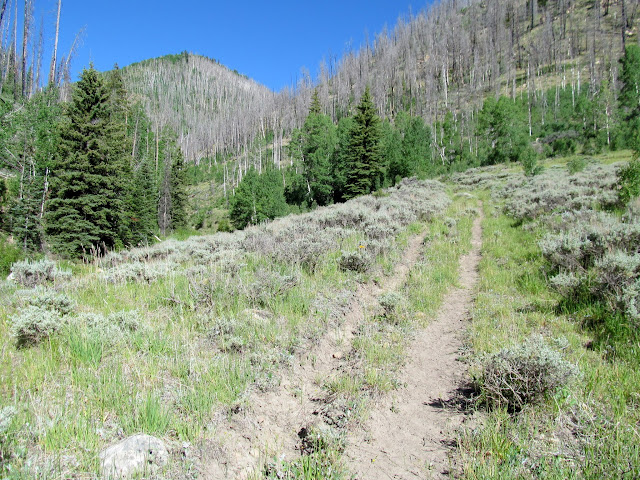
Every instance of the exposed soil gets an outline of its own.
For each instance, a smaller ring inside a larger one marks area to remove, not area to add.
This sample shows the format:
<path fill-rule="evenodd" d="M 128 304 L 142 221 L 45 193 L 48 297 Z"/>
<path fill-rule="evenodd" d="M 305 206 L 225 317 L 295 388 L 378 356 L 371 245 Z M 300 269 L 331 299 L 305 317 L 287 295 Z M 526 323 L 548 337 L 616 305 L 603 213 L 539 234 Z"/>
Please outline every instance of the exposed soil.
<path fill-rule="evenodd" d="M 402 260 L 395 268 L 393 274 L 385 279 L 381 286 L 372 281 L 359 286 L 341 325 L 322 338 L 317 345 L 298 361 L 282 380 L 278 389 L 268 393 L 253 392 L 247 402 L 247 410 L 227 418 L 222 416 L 216 423 L 216 441 L 208 450 L 209 459 L 202 472 L 205 479 L 243 479 L 251 475 L 266 455 L 291 460 L 300 455 L 298 433 L 317 419 L 318 400 L 324 396 L 319 380 L 325 380 L 340 371 L 350 349 L 354 332 L 359 324 L 379 307 L 376 299 L 382 292 L 396 289 L 406 281 L 408 273 L 419 257 L 426 235 L 425 233 L 410 238 L 406 249 L 401 256 Z"/>
<path fill-rule="evenodd" d="M 402 374 L 402 386 L 372 411 L 364 429 L 350 436 L 345 454 L 347 464 L 358 480 L 445 478 L 449 476 L 451 465 L 449 454 L 453 430 L 463 421 L 464 415 L 458 410 L 445 407 L 448 399 L 456 395 L 466 371 L 465 365 L 457 359 L 462 345 L 462 335 L 469 317 L 469 310 L 472 304 L 474 288 L 478 280 L 477 268 L 480 259 L 481 241 L 481 217 L 476 217 L 472 231 L 472 251 L 460 259 L 460 272 L 459 287 L 451 290 L 445 298 L 436 319 L 417 335 L 408 355 L 408 362 Z"/>
<path fill-rule="evenodd" d="M 448 473 L 449 466 L 447 441 L 451 438 L 450 431 L 461 422 L 462 415 L 448 408 L 442 408 L 465 374 L 465 366 L 456 360 L 459 351 L 476 281 L 481 242 L 481 218 L 477 218 L 473 224 L 472 251 L 460 260 L 460 287 L 454 289 L 446 296 L 437 318 L 425 329 L 418 333 L 409 351 L 408 362 L 402 373 L 401 383 L 403 387 L 374 407 L 365 428 L 349 436 L 345 459 L 357 479 L 389 479 L 437 478 Z M 269 457 L 292 461 L 300 455 L 300 433 L 320 418 L 319 409 L 332 409 L 331 402 L 319 383 L 346 370 L 352 338 L 359 324 L 378 310 L 377 297 L 383 292 L 396 290 L 404 284 L 409 272 L 420 256 L 426 235 L 422 233 L 410 239 L 407 247 L 393 273 L 380 284 L 372 282 L 360 285 L 341 325 L 327 334 L 283 376 L 281 385 L 273 392 L 252 392 L 244 409 L 229 416 L 221 416 L 215 423 L 215 438 L 207 450 L 208 458 L 202 472 L 204 479 L 246 479 Z"/>

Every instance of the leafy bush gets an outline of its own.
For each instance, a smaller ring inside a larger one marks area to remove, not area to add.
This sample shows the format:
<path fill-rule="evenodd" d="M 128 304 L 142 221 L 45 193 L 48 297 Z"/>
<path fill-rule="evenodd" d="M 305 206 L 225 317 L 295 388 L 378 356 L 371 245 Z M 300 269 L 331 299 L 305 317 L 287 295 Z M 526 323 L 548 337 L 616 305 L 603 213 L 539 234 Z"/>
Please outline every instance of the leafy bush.
<path fill-rule="evenodd" d="M 25 260 L 14 263 L 11 268 L 11 278 L 18 284 L 28 287 L 32 287 L 46 283 L 54 280 L 56 275 L 56 263 L 47 259 L 41 259 L 43 260 L 33 261 Z"/>
<path fill-rule="evenodd" d="M 21 347 L 36 344 L 47 338 L 54 333 L 60 330 L 64 324 L 65 320 L 58 312 L 37 306 L 30 305 L 20 311 L 18 315 L 12 319 L 11 330 L 11 334 L 16 340 L 17 345 Z"/>
<path fill-rule="evenodd" d="M 588 158 L 583 156 L 579 156 L 570 160 L 567 164 L 567 171 L 572 175 L 584 171 L 588 164 Z"/>
<path fill-rule="evenodd" d="M 578 372 L 576 366 L 564 360 L 558 352 L 550 348 L 540 335 L 534 335 L 521 344 L 510 348 L 505 348 L 485 358 L 481 377 L 478 382 L 482 397 L 490 408 L 505 408 L 510 411 L 515 412 L 520 410 L 527 404 L 537 401 L 546 394 L 554 392 L 558 388 L 567 384 Z"/>
<path fill-rule="evenodd" d="M 105 271 L 101 276 L 105 281 L 115 283 L 120 283 L 132 281 L 137 282 L 151 283 L 159 278 L 167 275 L 175 269 L 176 264 L 171 262 L 153 263 L 136 262 L 124 263 L 111 268 Z"/>
<path fill-rule="evenodd" d="M 520 157 L 520 161 L 523 167 L 524 172 L 526 176 L 531 177 L 540 174 L 542 171 L 542 167 L 538 164 L 538 160 L 536 152 L 531 148 L 527 148 L 521 153 Z"/>
<path fill-rule="evenodd" d="M 6 239 L 2 236 L 0 236 L 0 276 L 5 277 L 10 273 L 12 265 L 23 257 L 22 251 L 14 245 L 6 241 Z"/>
<path fill-rule="evenodd" d="M 353 271 L 359 273 L 366 273 L 373 265 L 373 256 L 368 252 L 364 246 L 360 246 L 363 248 L 360 248 L 354 252 L 342 252 L 339 263 L 340 268 L 344 271 Z"/>
<path fill-rule="evenodd" d="M 27 302 L 31 305 L 58 312 L 62 316 L 70 314 L 75 306 L 73 301 L 66 294 L 57 292 L 50 289 L 40 287 L 32 291 L 27 291 L 22 293 L 29 295 Z"/>
<path fill-rule="evenodd" d="M 233 227 L 228 219 L 226 217 L 221 219 L 220 220 L 217 225 L 217 231 L 220 232 L 233 232 Z"/>
<path fill-rule="evenodd" d="M 254 280 L 245 287 L 245 294 L 252 304 L 262 307 L 267 306 L 272 300 L 278 296 L 286 294 L 286 292 L 297 285 L 300 279 L 293 275 L 283 275 L 277 272 L 263 268 L 259 268 L 255 273 Z"/>
<path fill-rule="evenodd" d="M 640 195 L 640 159 L 634 159 L 627 165 L 619 170 L 618 175 L 618 186 L 620 203 L 623 205 L 627 205 L 632 200 Z"/>

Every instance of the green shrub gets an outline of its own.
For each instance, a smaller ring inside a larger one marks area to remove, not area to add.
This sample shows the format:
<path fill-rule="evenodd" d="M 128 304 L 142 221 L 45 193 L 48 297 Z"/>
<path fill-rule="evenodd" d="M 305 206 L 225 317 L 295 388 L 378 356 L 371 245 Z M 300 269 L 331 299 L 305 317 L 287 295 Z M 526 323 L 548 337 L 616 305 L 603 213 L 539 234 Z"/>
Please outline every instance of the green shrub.
<path fill-rule="evenodd" d="M 12 279 L 17 283 L 26 287 L 32 287 L 53 281 L 56 275 L 56 266 L 55 262 L 45 259 L 35 261 L 31 261 L 27 260 L 17 262 L 12 265 L 11 270 Z"/>
<path fill-rule="evenodd" d="M 14 245 L 8 243 L 4 237 L 0 236 L 0 276 L 3 277 L 7 276 L 11 271 L 11 266 L 16 262 L 22 259 L 23 257 L 22 251 Z"/>
<path fill-rule="evenodd" d="M 69 298 L 66 294 L 57 292 L 47 288 L 39 287 L 33 290 L 27 290 L 19 292 L 21 296 L 26 296 L 26 302 L 31 305 L 58 312 L 62 316 L 70 314 L 73 310 L 75 305 L 72 299 Z"/>
<path fill-rule="evenodd" d="M 18 315 L 12 319 L 11 330 L 11 334 L 15 339 L 18 346 L 23 346 L 34 345 L 47 338 L 54 333 L 60 330 L 66 320 L 58 312 L 37 306 L 30 305 L 20 311 Z"/>
<path fill-rule="evenodd" d="M 365 273 L 373 266 L 373 260 L 372 256 L 363 246 L 354 252 L 342 252 L 339 262 L 340 268 L 344 271 L 353 271 L 359 273 Z"/>
<path fill-rule="evenodd" d="M 233 227 L 230 222 L 228 218 L 221 218 L 217 225 L 217 231 L 220 232 L 233 232 Z"/>
<path fill-rule="evenodd" d="M 589 162 L 587 157 L 582 156 L 578 156 L 570 160 L 567 164 L 567 168 L 568 172 L 572 175 L 584 171 L 587 166 Z"/>
<path fill-rule="evenodd" d="M 540 174 L 542 171 L 542 167 L 538 164 L 538 160 L 536 152 L 531 148 L 527 148 L 521 153 L 520 157 L 520 161 L 523 167 L 526 176 L 531 177 Z"/>
<path fill-rule="evenodd" d="M 640 159 L 634 159 L 627 165 L 619 170 L 618 175 L 618 190 L 620 203 L 623 205 L 627 205 L 632 200 L 640 195 Z"/>
<path fill-rule="evenodd" d="M 491 355 L 484 359 L 481 377 L 478 381 L 482 398 L 490 408 L 505 408 L 510 411 L 515 412 L 520 410 L 526 405 L 535 401 L 565 385 L 579 373 L 576 366 L 564 360 L 560 354 L 548 346 L 540 335 L 534 335 L 521 344 L 510 348 L 505 348 Z"/>

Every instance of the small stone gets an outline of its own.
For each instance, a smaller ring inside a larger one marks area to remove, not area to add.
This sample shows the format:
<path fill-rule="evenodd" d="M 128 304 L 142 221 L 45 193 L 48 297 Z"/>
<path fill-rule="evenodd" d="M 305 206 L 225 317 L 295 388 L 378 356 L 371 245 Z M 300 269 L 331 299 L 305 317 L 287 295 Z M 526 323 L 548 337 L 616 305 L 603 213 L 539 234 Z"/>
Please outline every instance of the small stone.
<path fill-rule="evenodd" d="M 101 463 L 101 473 L 104 478 L 115 479 L 129 478 L 138 473 L 148 471 L 147 469 L 154 469 L 167 463 L 169 455 L 165 445 L 160 439 L 144 434 L 139 434 L 128 438 L 102 451 L 99 455 Z"/>

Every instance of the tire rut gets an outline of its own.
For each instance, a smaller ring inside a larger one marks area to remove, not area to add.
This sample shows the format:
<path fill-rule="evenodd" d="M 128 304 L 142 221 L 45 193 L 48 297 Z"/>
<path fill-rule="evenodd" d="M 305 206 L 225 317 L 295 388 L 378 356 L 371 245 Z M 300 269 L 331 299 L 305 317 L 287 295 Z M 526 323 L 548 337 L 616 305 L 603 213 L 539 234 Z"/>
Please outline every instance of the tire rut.
<path fill-rule="evenodd" d="M 384 292 L 397 289 L 404 284 L 410 270 L 418 259 L 427 234 L 424 232 L 410 238 L 408 244 L 392 274 L 380 286 L 372 282 L 359 285 L 340 326 L 328 332 L 308 354 L 298 360 L 290 372 L 283 376 L 280 386 L 275 391 L 266 393 L 252 392 L 248 400 L 249 410 L 228 418 L 221 414 L 216 423 L 215 445 L 208 448 L 209 458 L 202 472 L 205 479 L 244 479 L 250 477 L 267 457 L 277 455 L 279 459 L 292 460 L 300 455 L 300 439 L 297 433 L 315 421 L 319 403 L 324 403 L 326 394 L 318 380 L 325 380 L 342 369 L 358 325 L 379 307 L 377 297 Z"/>
<path fill-rule="evenodd" d="M 464 419 L 463 413 L 443 408 L 446 399 L 453 398 L 466 372 L 466 368 L 457 358 L 462 345 L 462 334 L 466 327 L 473 300 L 473 293 L 478 280 L 477 270 L 480 259 L 482 214 L 481 209 L 472 226 L 472 250 L 461 258 L 459 264 L 459 287 L 452 289 L 445 297 L 435 320 L 417 335 L 409 351 L 408 362 L 401 376 L 402 387 L 385 399 L 372 411 L 365 429 L 350 435 L 344 457 L 355 479 L 367 480 L 388 479 L 406 480 L 410 479 L 449 478 L 451 469 L 448 445 L 451 441 L 451 431 L 461 424 Z"/>

